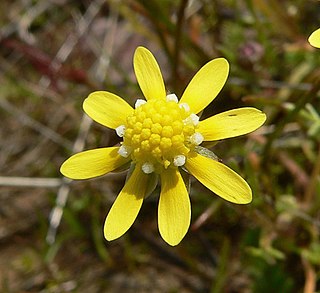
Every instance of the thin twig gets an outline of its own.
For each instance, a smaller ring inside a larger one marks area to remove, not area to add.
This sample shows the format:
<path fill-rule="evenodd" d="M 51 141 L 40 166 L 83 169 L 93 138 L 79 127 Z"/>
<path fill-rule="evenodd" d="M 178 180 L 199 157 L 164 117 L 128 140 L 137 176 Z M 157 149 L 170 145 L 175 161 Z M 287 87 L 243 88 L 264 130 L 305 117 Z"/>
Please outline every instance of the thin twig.
<path fill-rule="evenodd" d="M 62 218 L 64 208 L 66 204 L 69 195 L 70 189 L 70 184 L 71 180 L 64 178 L 64 182 L 59 189 L 57 194 L 56 203 L 55 207 L 51 211 L 49 227 L 46 238 L 47 243 L 51 245 L 55 242 L 56 234 Z M 78 33 L 78 38 L 83 35 L 91 22 L 98 12 L 104 2 L 103 0 L 97 0 L 89 6 L 88 10 L 80 21 L 81 25 L 79 25 L 80 29 Z M 90 128 L 92 121 L 88 116 L 84 114 L 82 120 L 79 130 L 78 136 L 74 144 L 73 149 L 73 153 L 79 152 L 83 150 L 85 143 L 86 138 Z M 116 30 L 116 26 L 115 24 L 111 33 L 106 32 L 104 43 L 107 43 L 106 39 L 110 39 L 108 48 L 109 52 L 104 56 L 110 56 L 113 46 L 115 38 Z M 64 52 L 56 58 L 61 62 L 67 58 L 67 57 L 71 52 L 71 50 L 66 48 L 66 45 L 63 45 L 59 52 Z M 69 37 L 66 42 L 73 48 L 76 44 L 75 39 Z M 118 14 L 113 14 L 113 18 L 114 24 L 118 23 Z M 104 73 L 101 69 L 99 73 L 105 76 L 109 63 L 104 67 Z M 98 80 L 103 80 L 103 78 L 99 76 Z"/>
<path fill-rule="evenodd" d="M 4 98 L 0 98 L 0 107 L 1 107 L 9 113 L 18 119 L 23 124 L 29 127 L 38 132 L 52 141 L 68 149 L 72 149 L 72 143 L 68 140 L 64 138 L 50 128 L 44 125 L 25 114 L 25 113 L 17 108 L 9 102 Z"/>
<path fill-rule="evenodd" d="M 34 44 L 35 43 L 35 39 L 33 35 L 29 32 L 29 28 L 33 22 L 36 18 L 47 10 L 53 5 L 53 1 L 48 1 L 44 0 L 46 1 L 41 1 L 36 3 L 35 5 L 28 9 L 26 13 L 19 18 L 18 17 L 19 21 L 17 25 L 18 32 L 20 37 L 26 42 L 30 44 Z"/>
<path fill-rule="evenodd" d="M 185 17 L 185 12 L 188 2 L 188 0 L 181 0 L 177 17 L 176 29 L 175 34 L 175 43 L 173 60 L 172 71 L 172 79 L 174 83 L 175 88 L 179 79 L 179 71 L 180 59 L 181 39 L 181 35 Z"/>
<path fill-rule="evenodd" d="M 302 262 L 305 274 L 305 283 L 303 293 L 311 293 L 316 292 L 317 274 L 312 264 L 307 259 L 302 256 Z"/>
<path fill-rule="evenodd" d="M 30 38 L 30 34 L 28 30 L 30 26 L 36 17 L 43 13 L 51 7 L 55 2 L 45 0 L 41 2 L 37 2 L 33 7 L 29 8 L 29 4 L 28 1 L 23 1 L 19 4 L 24 4 L 28 7 L 27 11 L 23 14 L 15 18 L 19 21 L 14 20 L 0 28 L 0 41 L 4 39 L 17 32 L 18 32 L 20 37 L 25 41 L 29 43 L 33 41 L 33 37 Z M 25 8 L 27 7 L 22 7 Z"/>
<path fill-rule="evenodd" d="M 69 35 L 58 51 L 55 57 L 52 61 L 51 66 L 57 72 L 70 55 L 73 50 L 81 37 L 87 32 L 90 24 L 93 20 L 100 10 L 101 6 L 104 4 L 105 0 L 97 0 L 92 2 L 85 13 L 80 19 L 76 25 L 77 30 L 76 31 L 76 35 L 73 33 L 69 34 Z M 51 81 L 48 77 L 44 76 L 40 79 L 40 83 L 44 88 L 49 87 Z"/>
<path fill-rule="evenodd" d="M 94 76 L 97 81 L 101 84 L 104 82 L 107 71 L 110 65 L 110 59 L 111 50 L 101 50 L 100 55 L 98 59 L 96 64 L 97 64 Z M 113 43 L 114 44 L 118 26 L 117 21 L 113 21 L 110 27 L 110 33 L 109 38 L 105 37 L 104 40 L 102 48 L 112 48 Z M 117 20 L 119 16 L 119 14 L 118 10 L 113 10 L 109 12 L 112 19 Z"/>
<path fill-rule="evenodd" d="M 279 160 L 283 165 L 291 174 L 293 176 L 294 180 L 297 184 L 303 188 L 307 188 L 309 184 L 309 177 L 308 175 L 303 168 L 301 168 L 297 162 L 291 158 L 290 157 L 287 153 L 282 151 L 277 151 L 277 156 Z"/>
<path fill-rule="evenodd" d="M 313 88 L 311 83 L 299 83 L 295 84 L 286 82 L 273 80 L 259 79 L 255 85 L 256 86 L 260 86 L 261 88 L 274 89 L 288 89 L 305 91 L 309 91 Z M 231 84 L 241 86 L 245 86 L 250 85 L 253 83 L 244 79 L 236 77 L 230 77 L 228 80 L 228 84 Z"/>
<path fill-rule="evenodd" d="M 319 145 L 318 154 L 310 177 L 309 184 L 306 185 L 306 189 L 304 197 L 305 202 L 308 204 L 310 204 L 315 195 L 316 187 L 317 183 L 320 173 L 320 147 Z"/>
<path fill-rule="evenodd" d="M 4 176 L 0 176 L 0 186 L 22 187 L 36 187 L 55 188 L 61 186 L 62 182 L 62 179 L 58 178 L 46 178 L 26 177 L 16 177 Z"/>
<path fill-rule="evenodd" d="M 51 245 L 55 242 L 55 239 L 58 227 L 59 227 L 63 213 L 63 210 L 66 204 L 70 190 L 70 186 L 71 180 L 63 177 L 63 183 L 60 187 L 57 194 L 56 203 L 50 214 L 49 226 L 46 238 L 47 243 Z M 74 144 L 73 149 L 73 153 L 81 151 L 84 147 L 86 137 L 89 131 L 92 121 L 86 114 L 84 114 L 80 125 L 78 136 Z"/>

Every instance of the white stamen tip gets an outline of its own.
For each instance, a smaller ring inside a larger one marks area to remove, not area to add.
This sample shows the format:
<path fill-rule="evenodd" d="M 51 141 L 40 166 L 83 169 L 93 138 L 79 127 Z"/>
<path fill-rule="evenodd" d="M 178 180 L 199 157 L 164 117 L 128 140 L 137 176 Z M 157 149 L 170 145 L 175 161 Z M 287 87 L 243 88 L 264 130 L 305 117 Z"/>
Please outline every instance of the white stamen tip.
<path fill-rule="evenodd" d="M 183 155 L 178 155 L 174 157 L 174 165 L 178 167 L 181 166 L 183 166 L 184 165 L 186 161 L 186 157 Z"/>
<path fill-rule="evenodd" d="M 166 97 L 166 99 L 168 102 L 171 101 L 178 103 L 178 99 L 176 95 L 174 94 L 168 94 Z"/>
<path fill-rule="evenodd" d="M 202 134 L 198 132 L 195 132 L 190 138 L 191 143 L 195 145 L 199 145 L 203 142 L 204 138 Z"/>
<path fill-rule="evenodd" d="M 142 170 L 145 174 L 149 174 L 153 172 L 154 172 L 154 167 L 152 163 L 147 162 L 142 165 Z"/>
<path fill-rule="evenodd" d="M 179 104 L 179 106 L 180 108 L 185 110 L 187 112 L 191 111 L 190 110 L 190 108 L 188 104 L 186 103 L 183 103 Z"/>
<path fill-rule="evenodd" d="M 190 116 L 185 119 L 184 118 L 184 122 L 183 120 L 184 124 L 189 125 L 194 125 L 194 126 L 198 125 L 199 121 L 199 116 L 196 116 L 198 115 L 192 113 Z"/>
<path fill-rule="evenodd" d="M 123 137 L 126 129 L 124 125 L 119 125 L 121 126 L 118 126 L 115 130 L 117 134 L 119 137 Z"/>
<path fill-rule="evenodd" d="M 135 104 L 135 109 L 136 109 L 142 105 L 147 103 L 146 102 L 146 101 L 142 99 L 137 99 L 136 103 Z"/>
<path fill-rule="evenodd" d="M 197 114 L 192 113 L 189 117 L 190 117 L 190 121 L 191 120 L 193 125 L 195 126 L 198 125 L 199 121 L 199 116 L 195 115 Z"/>
<path fill-rule="evenodd" d="M 130 155 L 132 151 L 131 147 L 125 146 L 126 145 L 121 145 L 118 151 L 118 154 L 123 157 L 126 158 Z"/>

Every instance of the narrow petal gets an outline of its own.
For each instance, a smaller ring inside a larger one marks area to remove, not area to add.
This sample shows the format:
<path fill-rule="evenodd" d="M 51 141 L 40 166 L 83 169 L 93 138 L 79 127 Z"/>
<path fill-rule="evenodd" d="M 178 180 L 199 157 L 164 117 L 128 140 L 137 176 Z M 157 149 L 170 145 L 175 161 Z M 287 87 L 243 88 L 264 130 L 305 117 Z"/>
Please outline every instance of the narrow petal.
<path fill-rule="evenodd" d="M 186 103 L 189 105 L 191 112 L 196 114 L 203 110 L 212 100 L 216 97 L 223 87 L 227 79 L 229 71 L 229 64 L 227 60 L 223 58 L 218 58 L 209 62 L 202 67 L 196 74 L 192 79 L 189 84 L 185 90 L 179 103 Z"/>
<path fill-rule="evenodd" d="M 313 46 L 317 48 L 320 48 L 320 28 L 318 29 L 311 34 L 308 39 L 309 43 Z"/>
<path fill-rule="evenodd" d="M 158 220 L 159 230 L 162 237 L 167 243 L 173 246 L 177 245 L 183 238 L 187 232 L 190 225 L 191 215 L 191 208 L 189 196 L 185 185 L 181 175 L 177 169 L 168 169 L 161 174 L 161 191 L 158 210 Z"/>
<path fill-rule="evenodd" d="M 119 147 L 109 147 L 107 148 L 102 148 L 94 149 L 78 153 L 72 156 L 65 161 L 60 168 L 60 172 L 65 176 L 72 179 L 87 179 L 97 177 L 108 173 L 120 167 L 131 160 L 131 158 L 124 158 L 118 154 Z"/>
<path fill-rule="evenodd" d="M 145 194 L 149 176 L 142 172 L 140 167 L 136 167 L 118 196 L 112 206 L 106 218 L 104 226 L 104 235 L 106 239 L 110 241 L 120 237 L 131 227 L 135 220 L 137 216 L 142 205 Z"/>
<path fill-rule="evenodd" d="M 133 109 L 128 103 L 118 96 L 114 94 L 104 91 L 97 91 L 90 94 L 85 100 L 83 104 L 83 108 L 86 113 L 95 121 L 107 127 L 114 129 L 121 125 L 126 124 L 126 117 L 133 113 Z"/>
<path fill-rule="evenodd" d="M 266 115 L 258 109 L 247 107 L 249 108 L 243 108 L 235 109 L 220 113 L 209 118 L 199 122 L 197 131 L 203 135 L 205 141 L 210 141 L 217 140 L 234 137 L 249 133 L 257 129 L 264 123 L 266 119 Z"/>
<path fill-rule="evenodd" d="M 152 54 L 149 50 L 143 47 L 138 47 L 135 52 L 133 62 L 135 74 L 139 85 L 144 95 L 147 100 L 156 99 L 163 99 L 166 97 L 166 93 L 164 83 L 162 76 L 161 71 L 158 64 L 156 60 Z"/>
<path fill-rule="evenodd" d="M 202 156 L 198 154 L 194 154 L 196 155 L 187 159 L 185 166 L 188 171 L 204 185 L 212 191 L 224 199 L 231 202 L 241 204 L 245 204 L 251 202 L 252 198 L 252 193 L 250 188 L 246 181 L 235 172 L 223 164 L 219 162 L 209 158 Z"/>

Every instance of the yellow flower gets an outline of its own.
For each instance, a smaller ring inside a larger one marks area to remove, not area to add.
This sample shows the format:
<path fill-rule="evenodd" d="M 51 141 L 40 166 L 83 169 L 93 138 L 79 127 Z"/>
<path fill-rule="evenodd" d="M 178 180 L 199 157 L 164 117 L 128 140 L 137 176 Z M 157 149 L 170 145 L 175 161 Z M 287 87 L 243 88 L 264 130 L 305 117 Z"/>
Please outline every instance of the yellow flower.
<path fill-rule="evenodd" d="M 105 221 L 104 232 L 106 240 L 113 240 L 123 235 L 131 226 L 136 219 L 145 197 L 149 194 L 155 178 L 160 178 L 161 188 L 158 210 L 158 225 L 161 236 L 169 245 L 177 245 L 184 237 L 190 225 L 191 215 L 190 199 L 183 179 L 180 173 L 181 168 L 186 170 L 212 191 L 224 199 L 233 203 L 244 204 L 251 202 L 253 193 L 245 180 L 225 165 L 209 156 L 200 145 L 204 141 L 215 141 L 245 134 L 254 131 L 265 122 L 266 115 L 257 109 L 248 107 L 230 110 L 200 121 L 197 115 L 215 98 L 225 84 L 229 71 L 229 63 L 223 58 L 215 59 L 204 65 L 191 81 L 179 101 L 175 94 L 167 94 L 160 69 L 152 53 L 144 47 L 137 47 L 133 60 L 135 75 L 146 100 L 138 99 L 133 108 L 121 98 L 109 92 L 99 91 L 91 93 L 83 104 L 84 111 L 95 121 L 114 130 L 123 140 L 120 146 L 94 149 L 75 154 L 62 164 L 61 171 L 64 176 L 74 179 L 86 179 L 100 176 L 131 163 L 133 171 L 111 208 Z"/>
<path fill-rule="evenodd" d="M 316 30 L 309 36 L 308 40 L 311 45 L 317 48 L 320 48 L 320 28 Z"/>

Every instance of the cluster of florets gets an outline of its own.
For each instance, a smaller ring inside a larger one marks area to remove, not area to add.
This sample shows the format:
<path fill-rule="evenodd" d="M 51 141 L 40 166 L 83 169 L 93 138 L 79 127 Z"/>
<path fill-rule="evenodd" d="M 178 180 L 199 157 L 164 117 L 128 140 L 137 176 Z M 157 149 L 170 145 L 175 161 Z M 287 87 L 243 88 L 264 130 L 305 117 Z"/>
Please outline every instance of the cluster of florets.
<path fill-rule="evenodd" d="M 140 163 L 143 171 L 148 174 L 154 172 L 161 173 L 164 168 L 184 166 L 188 155 L 197 145 L 202 143 L 203 137 L 200 133 L 196 131 L 199 121 L 199 117 L 190 111 L 188 104 L 184 103 L 179 104 L 176 95 L 171 94 L 162 100 L 158 99 L 146 101 L 140 99 L 136 101 L 134 113 L 127 117 L 127 123 L 116 128 L 117 134 L 123 138 L 123 142 L 119 150 L 119 154 L 124 157 L 131 156 L 133 162 Z"/>

